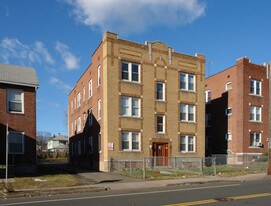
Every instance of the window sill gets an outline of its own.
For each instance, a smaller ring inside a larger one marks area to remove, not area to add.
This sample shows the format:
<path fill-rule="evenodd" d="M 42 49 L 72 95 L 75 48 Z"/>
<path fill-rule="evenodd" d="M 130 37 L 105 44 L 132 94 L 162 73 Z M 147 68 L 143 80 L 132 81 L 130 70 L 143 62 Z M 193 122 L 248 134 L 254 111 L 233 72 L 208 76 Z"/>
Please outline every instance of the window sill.
<path fill-rule="evenodd" d="M 249 149 L 264 149 L 262 147 L 254 146 L 249 146 Z"/>
<path fill-rule="evenodd" d="M 164 135 L 168 135 L 168 133 L 156 132 L 155 135 L 160 135 L 160 136 Z"/>
<path fill-rule="evenodd" d="M 260 124 L 264 122 L 260 121 L 257 121 L 249 120 L 250 123 L 257 123 Z"/>
<path fill-rule="evenodd" d="M 192 90 L 187 90 L 181 89 L 178 91 L 183 92 L 192 93 L 197 94 L 197 92 Z"/>
<path fill-rule="evenodd" d="M 119 152 L 128 153 L 143 153 L 143 151 L 139 150 L 122 150 Z"/>
<path fill-rule="evenodd" d="M 179 153 L 184 154 L 196 154 L 196 152 L 192 151 L 194 152 L 182 151 Z"/>
<path fill-rule="evenodd" d="M 155 102 L 164 103 L 164 104 L 169 103 L 165 100 L 157 100 L 156 98 Z"/>
<path fill-rule="evenodd" d="M 26 113 L 23 112 L 18 112 L 8 111 L 9 114 L 24 115 Z"/>
<path fill-rule="evenodd" d="M 143 118 L 141 117 L 127 116 L 123 116 L 121 115 L 118 117 L 122 118 L 135 119 L 139 120 L 143 120 Z"/>
<path fill-rule="evenodd" d="M 197 124 L 197 122 L 184 121 L 179 121 L 179 123 L 183 123 L 192 124 Z"/>
<path fill-rule="evenodd" d="M 144 85 L 139 82 L 137 82 L 126 80 L 119 80 L 119 82 L 131 84 L 136 85 L 142 86 Z"/>
<path fill-rule="evenodd" d="M 250 96 L 258 97 L 262 98 L 264 96 L 260 95 L 249 93 Z"/>

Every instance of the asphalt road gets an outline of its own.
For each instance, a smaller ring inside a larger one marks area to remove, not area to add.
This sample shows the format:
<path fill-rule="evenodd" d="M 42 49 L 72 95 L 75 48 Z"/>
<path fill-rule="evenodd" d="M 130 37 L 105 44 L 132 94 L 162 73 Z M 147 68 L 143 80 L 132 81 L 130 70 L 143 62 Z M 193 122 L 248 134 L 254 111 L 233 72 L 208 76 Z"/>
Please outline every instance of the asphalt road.
<path fill-rule="evenodd" d="M 68 195 L 27 198 L 0 200 L 0 205 L 3 206 L 21 205 L 32 206 L 46 206 L 50 205 L 59 206 L 86 206 L 84 205 L 102 206 L 109 205 L 120 206 L 149 205 L 147 206 L 158 205 L 180 206 L 187 205 L 220 205 L 235 206 L 246 205 L 267 206 L 271 205 L 271 177 L 268 176 L 260 180 L 241 182 L 222 182 L 218 183 L 184 186 L 169 186 L 161 188 L 140 190 L 133 190 L 113 191 L 85 193 Z"/>

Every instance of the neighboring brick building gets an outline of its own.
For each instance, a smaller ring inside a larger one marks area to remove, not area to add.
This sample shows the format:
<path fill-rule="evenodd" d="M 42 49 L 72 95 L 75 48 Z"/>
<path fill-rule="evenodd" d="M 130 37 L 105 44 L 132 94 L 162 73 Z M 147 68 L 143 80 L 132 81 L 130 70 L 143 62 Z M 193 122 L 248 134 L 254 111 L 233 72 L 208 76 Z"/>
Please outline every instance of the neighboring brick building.
<path fill-rule="evenodd" d="M 140 160 L 144 157 L 157 156 L 163 157 L 182 156 L 190 156 L 205 157 L 205 105 L 204 101 L 205 81 L 205 57 L 201 55 L 191 56 L 175 52 L 172 48 L 160 42 L 140 44 L 121 39 L 115 34 L 106 32 L 102 41 L 92 56 L 92 63 L 80 78 L 68 97 L 69 107 L 68 121 L 69 125 L 70 151 L 70 162 L 75 165 L 90 167 L 104 171 L 109 171 L 108 162 L 110 158 Z"/>
<path fill-rule="evenodd" d="M 260 154 L 268 152 L 269 124 L 269 73 L 266 66 L 254 64 L 247 58 L 242 58 L 237 60 L 236 65 L 233 66 L 206 79 L 206 154 Z"/>
<path fill-rule="evenodd" d="M 36 164 L 36 93 L 38 86 L 38 80 L 34 69 L 30 67 L 16 66 L 12 65 L 0 64 L 0 164 L 4 165 L 6 161 L 5 159 L 6 145 L 6 126 L 8 123 L 9 131 L 9 164 L 16 166 L 32 166 Z"/>

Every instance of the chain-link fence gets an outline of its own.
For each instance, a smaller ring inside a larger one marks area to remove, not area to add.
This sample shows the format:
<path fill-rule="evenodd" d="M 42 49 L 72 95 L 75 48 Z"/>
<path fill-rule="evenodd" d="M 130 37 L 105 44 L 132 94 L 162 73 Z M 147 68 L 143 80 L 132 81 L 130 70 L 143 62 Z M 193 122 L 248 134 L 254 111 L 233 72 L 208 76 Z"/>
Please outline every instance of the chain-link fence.
<path fill-rule="evenodd" d="M 150 179 L 154 178 L 158 178 L 166 176 L 175 176 L 188 177 L 202 175 L 225 175 L 244 174 L 262 172 L 266 172 L 268 164 L 268 157 L 260 155 L 218 155 L 210 157 L 203 158 L 195 157 L 147 157 L 140 160 L 127 160 L 113 159 L 113 158 L 108 161 L 108 165 L 110 172 L 114 172 L 132 176 L 146 178 Z"/>

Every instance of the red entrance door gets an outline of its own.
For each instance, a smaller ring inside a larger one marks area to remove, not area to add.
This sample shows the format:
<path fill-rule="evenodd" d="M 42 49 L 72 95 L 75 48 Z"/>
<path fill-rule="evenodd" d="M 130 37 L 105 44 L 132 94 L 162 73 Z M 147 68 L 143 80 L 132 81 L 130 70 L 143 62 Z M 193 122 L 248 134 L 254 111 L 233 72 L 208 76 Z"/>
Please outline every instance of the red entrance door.
<path fill-rule="evenodd" d="M 153 143 L 153 156 L 155 159 L 156 165 L 159 166 L 168 166 L 168 153 L 169 155 L 168 143 L 161 143 L 155 142 L 157 143 Z"/>

